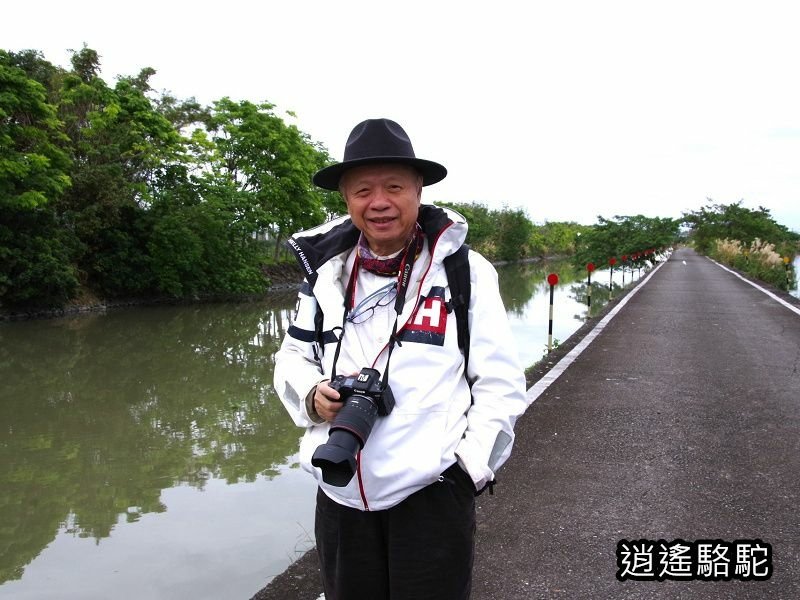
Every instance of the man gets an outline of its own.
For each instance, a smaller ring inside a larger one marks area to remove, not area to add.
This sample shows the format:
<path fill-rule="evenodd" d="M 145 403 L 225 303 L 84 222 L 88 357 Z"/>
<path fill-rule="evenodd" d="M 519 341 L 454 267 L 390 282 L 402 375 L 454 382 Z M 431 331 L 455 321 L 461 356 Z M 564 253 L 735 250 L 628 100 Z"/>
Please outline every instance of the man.
<path fill-rule="evenodd" d="M 308 428 L 300 444 L 301 464 L 318 479 L 315 535 L 327 600 L 382 599 L 457 599 L 469 597 L 474 545 L 475 495 L 494 480 L 495 471 L 510 455 L 515 420 L 527 408 L 524 377 L 499 291 L 495 269 L 479 254 L 469 251 L 469 363 L 458 345 L 456 316 L 443 260 L 463 245 L 468 225 L 458 213 L 421 203 L 421 187 L 441 181 L 448 173 L 441 164 L 417 158 L 405 130 L 388 119 L 370 119 L 357 125 L 348 138 L 343 161 L 318 171 L 312 181 L 323 189 L 340 190 L 350 214 L 294 236 L 289 243 L 305 271 L 296 318 L 276 356 L 275 389 L 297 425 Z"/>

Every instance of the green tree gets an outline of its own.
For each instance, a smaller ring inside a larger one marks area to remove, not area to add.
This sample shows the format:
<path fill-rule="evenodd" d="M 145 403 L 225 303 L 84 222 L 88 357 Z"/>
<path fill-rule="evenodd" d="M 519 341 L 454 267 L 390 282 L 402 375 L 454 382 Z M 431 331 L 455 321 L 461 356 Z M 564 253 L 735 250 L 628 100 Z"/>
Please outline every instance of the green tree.
<path fill-rule="evenodd" d="M 588 228 L 573 222 L 551 222 L 547 221 L 540 227 L 538 232 L 541 237 L 542 250 L 541 255 L 552 255 L 563 256 L 575 254 L 576 249 L 576 239 L 585 232 Z"/>
<path fill-rule="evenodd" d="M 48 103 L 55 106 L 58 100 L 57 92 L 65 71 L 46 60 L 41 52 L 33 49 L 21 50 L 23 51 L 5 53 L 5 62 L 10 66 L 21 68 L 29 78 L 41 84 L 46 91 Z"/>
<path fill-rule="evenodd" d="M 496 219 L 497 227 L 495 234 L 495 243 L 497 250 L 497 258 L 504 261 L 514 261 L 530 255 L 530 243 L 534 230 L 534 226 L 522 209 L 512 209 L 505 208 L 501 211 L 493 211 L 493 215 Z"/>
<path fill-rule="evenodd" d="M 70 159 L 62 148 L 68 139 L 63 133 L 55 109 L 47 100 L 47 92 L 43 85 L 30 77 L 20 64 L 45 79 L 56 70 L 30 50 L 17 55 L 0 51 L 0 167 L 0 303 L 9 306 L 48 306 L 59 305 L 71 297 L 77 287 L 76 273 L 70 262 L 71 234 L 62 228 L 53 206 L 70 186 Z"/>
<path fill-rule="evenodd" d="M 311 185 L 311 176 L 329 160 L 328 156 L 294 125 L 288 125 L 273 112 L 274 105 L 268 103 L 256 104 L 247 101 L 235 102 L 227 97 L 216 102 L 208 126 L 215 151 L 211 157 L 212 173 L 228 180 L 237 190 L 248 194 L 241 195 L 240 218 L 250 225 L 244 229 L 252 234 L 267 231 L 271 234 L 276 251 L 282 241 L 292 232 L 321 223 L 324 219 L 325 196 Z"/>
<path fill-rule="evenodd" d="M 62 195 L 70 186 L 69 170 L 71 161 L 61 147 L 66 141 L 54 107 L 47 102 L 46 91 L 42 85 L 28 76 L 22 69 L 13 65 L 12 55 L 0 50 L 0 119 L 0 205 L 9 208 L 28 209 L 43 205 Z"/>
<path fill-rule="evenodd" d="M 490 247 L 493 234 L 496 224 L 491 213 L 486 205 L 478 203 L 455 203 L 441 202 L 440 205 L 451 208 L 465 217 L 468 224 L 468 231 L 466 241 L 471 247 L 477 251 L 487 255 L 493 253 Z"/>
<path fill-rule="evenodd" d="M 0 206 L 0 306 L 39 308 L 59 307 L 72 298 L 78 287 L 77 274 L 70 260 L 70 248 L 73 242 L 70 233 L 62 228 L 54 211 L 49 207 L 15 210 Z"/>
<path fill-rule="evenodd" d="M 584 266 L 591 261 L 599 265 L 605 265 L 610 257 L 620 260 L 623 255 L 629 256 L 647 251 L 660 249 L 672 245 L 677 237 L 680 224 L 679 220 L 667 218 L 637 216 L 616 216 L 612 219 L 606 219 L 601 216 L 598 217 L 598 223 L 579 237 L 574 261 L 577 266 Z"/>
<path fill-rule="evenodd" d="M 683 220 L 691 229 L 689 236 L 698 251 L 706 253 L 713 249 L 714 240 L 738 240 L 746 245 L 751 244 L 756 238 L 778 245 L 785 243 L 796 243 L 800 236 L 774 220 L 771 215 L 769 209 L 762 207 L 752 210 L 742 206 L 742 201 L 730 205 L 709 204 L 694 212 L 684 213 Z"/>
<path fill-rule="evenodd" d="M 181 100 L 168 93 L 164 93 L 159 97 L 154 100 L 154 108 L 171 123 L 176 130 L 180 131 L 192 125 L 206 122 L 210 117 L 210 109 L 199 104 L 194 97 L 185 100 Z"/>
<path fill-rule="evenodd" d="M 268 283 L 260 268 L 264 258 L 263 244 L 253 235 L 251 224 L 241 217 L 241 207 L 250 200 L 249 194 L 224 181 L 209 175 L 175 188 L 163 196 L 153 210 L 155 224 L 148 248 L 152 259 L 152 269 L 159 291 L 176 296 L 185 296 L 205 293 L 222 294 L 249 294 L 262 292 Z"/>
<path fill-rule="evenodd" d="M 134 76 L 121 77 L 112 88 L 100 76 L 101 56 L 86 45 L 72 53 L 70 70 L 52 66 L 37 50 L 0 54 L 0 270 L 0 303 L 60 305 L 76 295 L 79 283 L 101 297 L 142 296 L 164 293 L 180 297 L 206 294 L 259 292 L 265 288 L 264 262 L 269 262 L 269 242 L 275 258 L 289 233 L 315 225 L 347 209 L 338 193 L 319 190 L 311 185 L 311 174 L 332 161 L 325 148 L 275 114 L 273 105 L 223 99 L 206 108 L 193 99 L 180 100 L 164 92 L 159 98 L 148 84 L 155 71 L 147 66 Z"/>
<path fill-rule="evenodd" d="M 147 293 L 152 287 L 146 247 L 153 223 L 149 210 L 155 198 L 171 180 L 175 165 L 182 162 L 183 139 L 168 120 L 155 110 L 145 93 L 148 89 L 147 80 L 154 72 L 144 68 L 138 77 L 120 79 L 113 90 L 98 76 L 99 58 L 95 51 L 85 47 L 72 56 L 73 70 L 65 76 L 61 96 L 60 111 L 70 138 L 74 164 L 73 185 L 59 207 L 65 221 L 75 232 L 81 244 L 75 260 L 89 287 L 111 296 Z"/>

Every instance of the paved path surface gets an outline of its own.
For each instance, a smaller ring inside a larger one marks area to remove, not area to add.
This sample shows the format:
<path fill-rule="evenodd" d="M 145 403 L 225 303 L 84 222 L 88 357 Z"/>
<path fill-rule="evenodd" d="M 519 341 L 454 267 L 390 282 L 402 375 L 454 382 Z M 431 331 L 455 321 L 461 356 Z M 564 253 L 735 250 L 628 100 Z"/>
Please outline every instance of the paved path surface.
<path fill-rule="evenodd" d="M 517 427 L 517 442 L 494 497 L 480 497 L 478 549 L 473 599 L 581 598 L 779 598 L 800 599 L 800 316 L 690 249 L 676 252 L 629 301 L 574 363 L 535 401 Z M 617 581 L 616 547 L 619 539 L 676 540 L 759 538 L 773 546 L 774 575 L 767 581 Z"/>
<path fill-rule="evenodd" d="M 681 248 L 645 282 L 567 369 L 538 397 L 518 423 L 514 454 L 501 470 L 495 496 L 479 496 L 477 548 L 473 600 L 505 600 L 547 598 L 592 599 L 775 598 L 791 600 L 800 598 L 800 315 L 692 251 Z M 643 539 L 674 541 L 759 539 L 772 545 L 773 576 L 765 581 L 618 581 L 617 541 Z M 313 551 L 254 598 L 317 598 L 320 594 Z"/>

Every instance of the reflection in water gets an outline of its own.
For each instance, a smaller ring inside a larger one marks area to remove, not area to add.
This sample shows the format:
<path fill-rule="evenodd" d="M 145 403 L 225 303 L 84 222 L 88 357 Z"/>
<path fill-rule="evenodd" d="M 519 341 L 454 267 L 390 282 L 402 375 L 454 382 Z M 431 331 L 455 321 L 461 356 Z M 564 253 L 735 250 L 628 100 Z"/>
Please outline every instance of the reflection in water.
<path fill-rule="evenodd" d="M 517 343 L 522 364 L 527 367 L 539 361 L 547 351 L 547 336 L 549 325 L 549 287 L 546 276 L 550 273 L 556 273 L 560 279 L 554 290 L 554 302 L 553 331 L 554 343 L 562 343 L 580 327 L 587 319 L 600 313 L 610 299 L 622 291 L 622 270 L 616 269 L 612 275 L 609 270 L 595 271 L 591 276 L 592 303 L 589 309 L 587 298 L 589 287 L 587 273 L 584 269 L 577 269 L 567 260 L 550 261 L 498 266 L 498 272 L 501 292 Z M 637 280 L 644 274 L 627 270 L 624 275 L 627 285 Z"/>
<path fill-rule="evenodd" d="M 250 572 L 252 595 L 281 564 L 284 569 L 297 545 L 297 535 L 268 525 L 248 538 L 243 534 L 257 518 L 287 523 L 284 511 L 309 511 L 288 521 L 305 533 L 313 519 L 313 479 L 294 465 L 301 432 L 290 421 L 272 389 L 274 355 L 292 318 L 296 293 L 281 294 L 271 294 L 264 303 L 134 308 L 58 320 L 0 323 L 0 550 L 0 598 L 49 596 L 64 570 L 80 570 L 75 565 L 92 563 L 91 577 L 99 599 L 127 578 L 133 581 L 112 593 L 114 597 L 220 597 L 206 581 L 210 575 L 222 580 L 235 570 L 216 556 L 215 539 L 190 550 L 165 551 L 161 561 L 172 566 L 153 574 L 152 536 L 189 541 L 200 532 L 216 537 L 212 515 L 230 532 L 231 542 L 218 553 L 243 565 L 245 556 L 257 564 L 270 565 L 268 573 Z M 554 337 L 562 342 L 587 318 L 585 274 L 562 262 L 499 266 L 500 287 L 525 366 L 541 359 L 546 343 L 549 295 L 546 277 L 551 271 L 560 275 L 555 297 Z M 592 314 L 608 301 L 609 272 L 595 272 L 592 283 Z M 59 587 L 59 597 L 93 597 L 78 584 L 69 596 Z M 135 585 L 137 575 L 148 580 L 148 594 Z M 241 502 L 246 488 L 259 501 Z M 176 580 L 191 580 L 176 594 Z M 269 493 L 263 485 L 279 474 Z M 156 584 L 173 592 L 153 593 Z M 209 506 L 200 516 L 197 506 Z"/>
<path fill-rule="evenodd" d="M 21 578 L 24 567 L 52 541 L 60 529 L 97 540 L 108 537 L 121 514 L 131 523 L 145 514 L 162 512 L 161 491 L 181 483 L 202 490 L 210 478 L 232 482 L 253 481 L 259 475 L 274 477 L 277 468 L 298 450 L 298 432 L 272 394 L 273 355 L 288 326 L 294 304 L 293 293 L 267 308 L 262 304 L 140 308 L 62 320 L 9 323 L 0 325 L 0 510 L 3 517 L 0 527 L 0 582 Z"/>

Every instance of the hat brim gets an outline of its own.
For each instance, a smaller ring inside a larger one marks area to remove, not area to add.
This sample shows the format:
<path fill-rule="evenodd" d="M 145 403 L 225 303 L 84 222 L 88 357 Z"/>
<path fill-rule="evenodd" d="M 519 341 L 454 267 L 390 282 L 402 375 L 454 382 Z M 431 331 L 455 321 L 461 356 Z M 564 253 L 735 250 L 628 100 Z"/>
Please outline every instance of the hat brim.
<path fill-rule="evenodd" d="M 402 164 L 414 167 L 421 175 L 423 179 L 423 186 L 433 185 L 445 178 L 448 170 L 442 165 L 435 162 L 422 159 L 407 157 L 386 157 L 382 156 L 351 160 L 329 166 L 318 171 L 312 178 L 314 184 L 324 189 L 338 191 L 341 177 L 346 171 L 355 167 L 374 164 Z"/>

